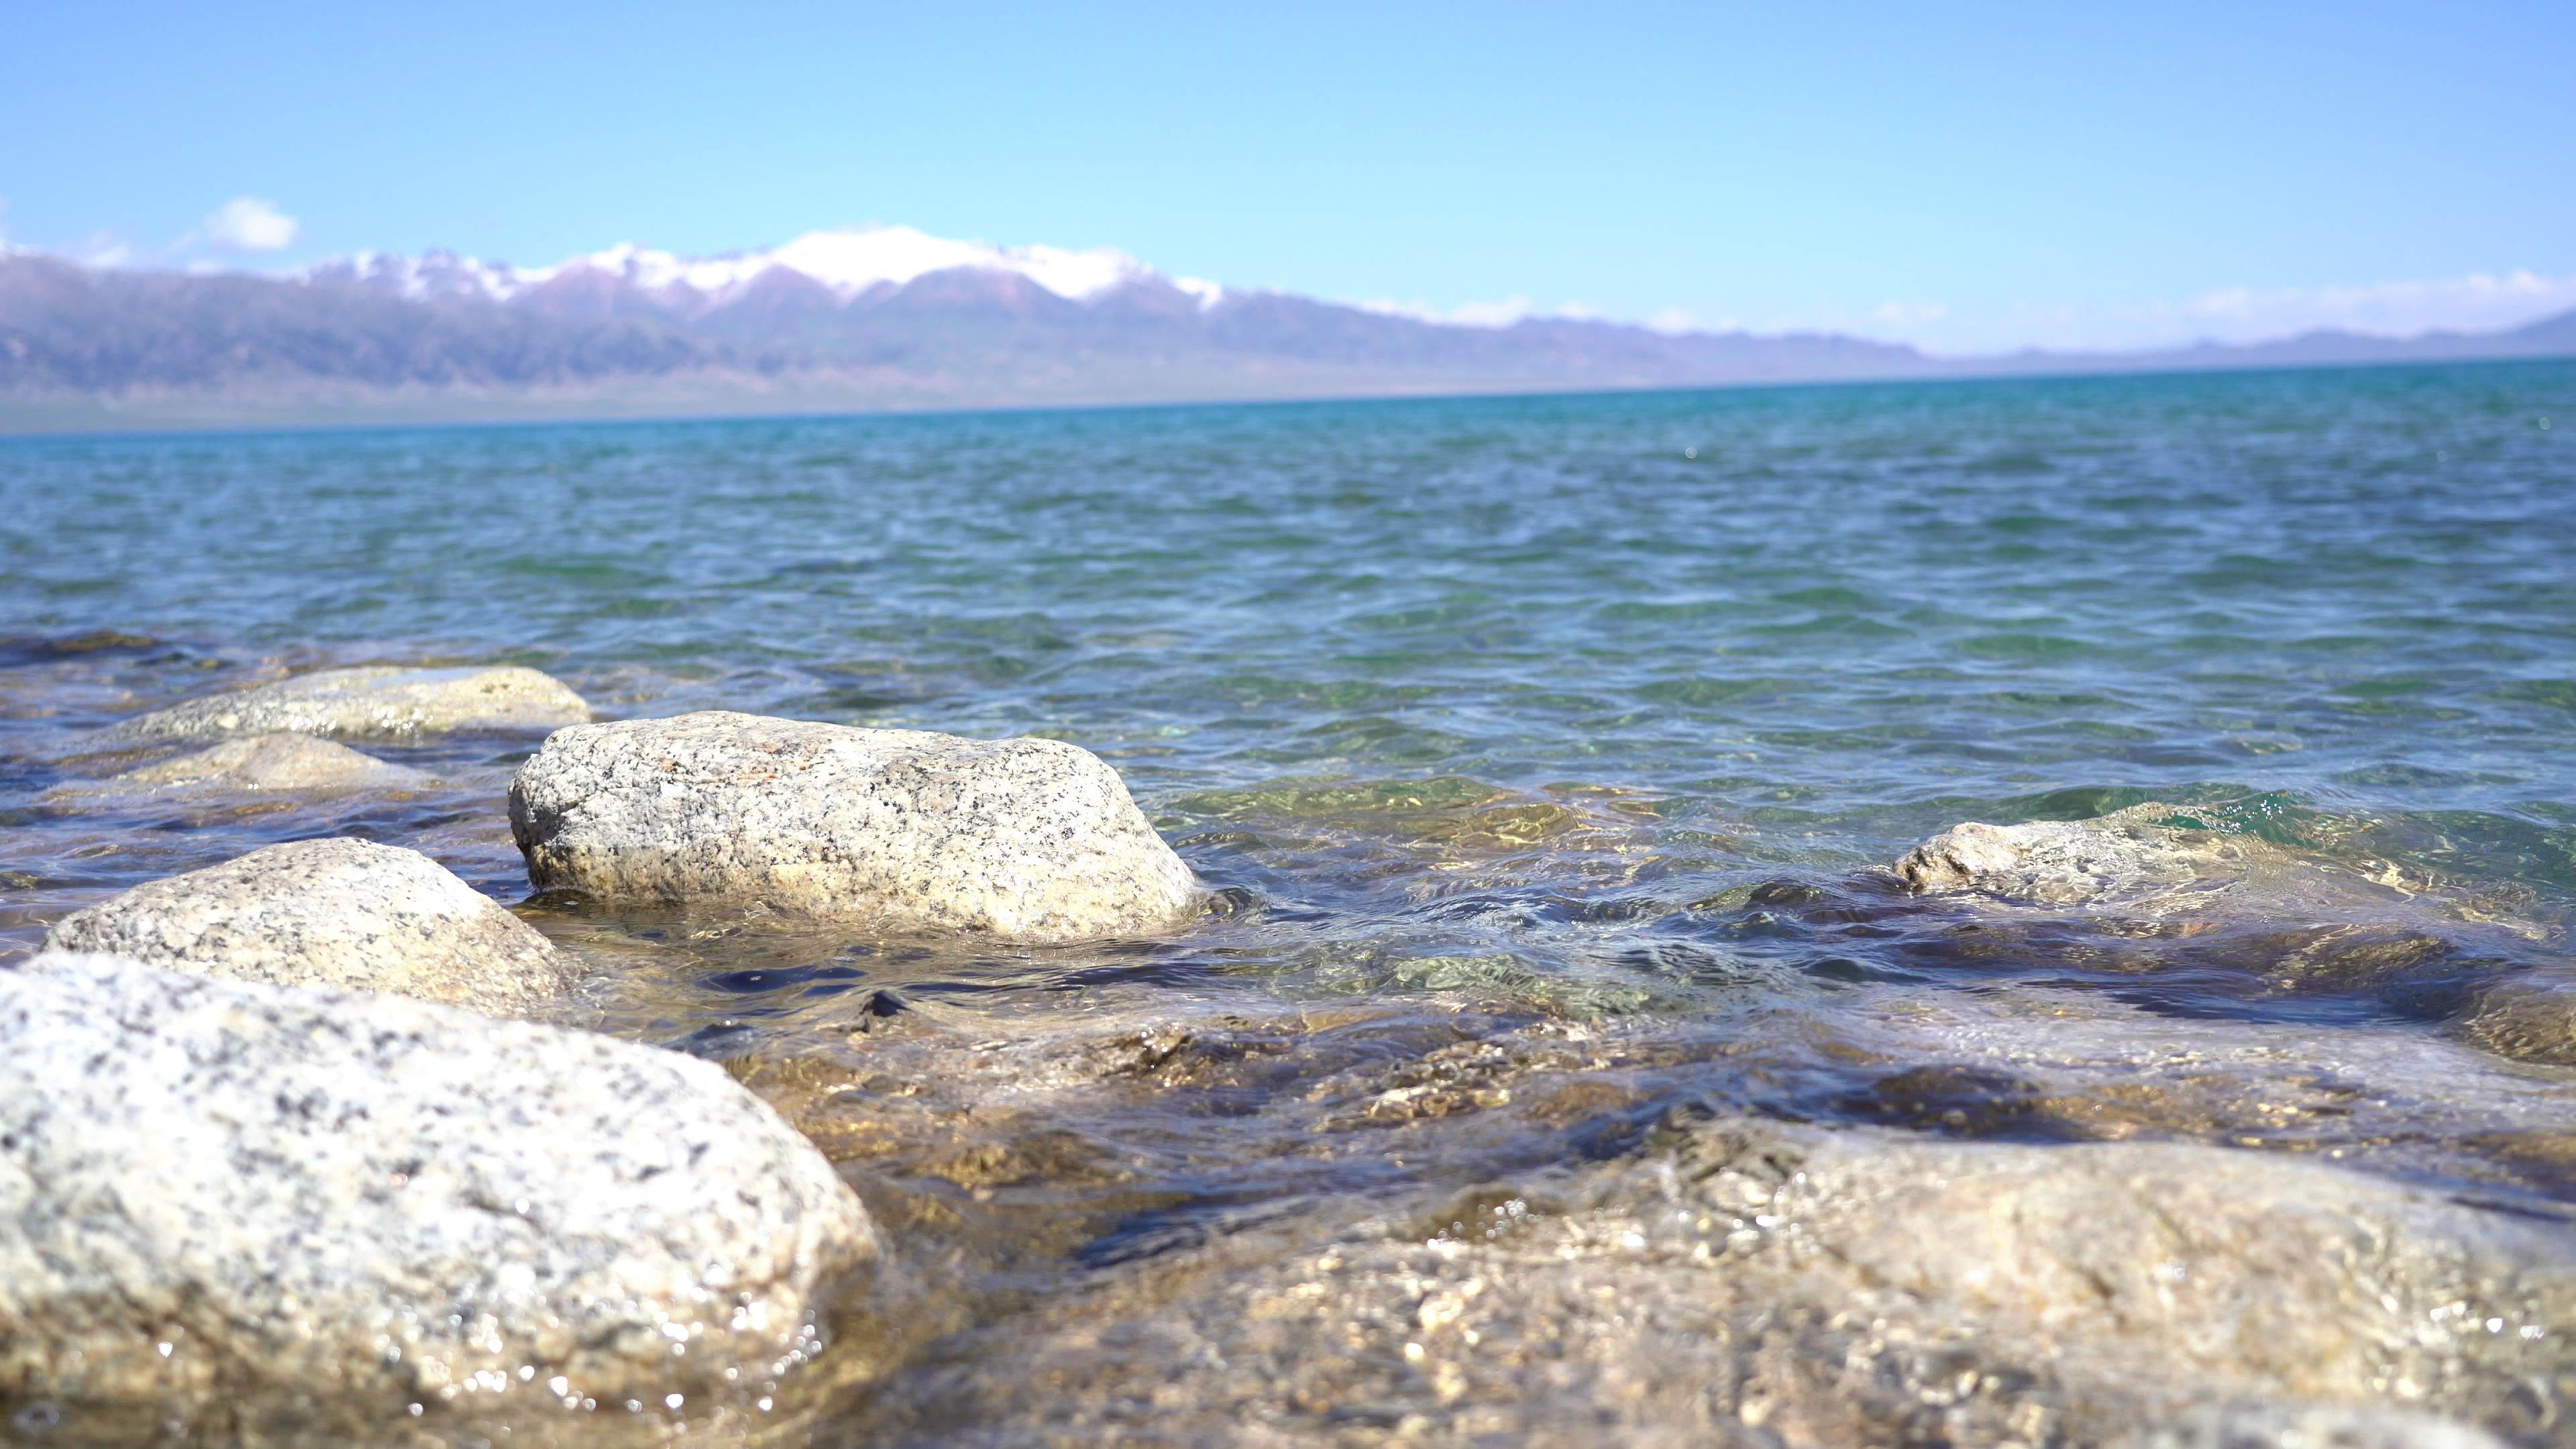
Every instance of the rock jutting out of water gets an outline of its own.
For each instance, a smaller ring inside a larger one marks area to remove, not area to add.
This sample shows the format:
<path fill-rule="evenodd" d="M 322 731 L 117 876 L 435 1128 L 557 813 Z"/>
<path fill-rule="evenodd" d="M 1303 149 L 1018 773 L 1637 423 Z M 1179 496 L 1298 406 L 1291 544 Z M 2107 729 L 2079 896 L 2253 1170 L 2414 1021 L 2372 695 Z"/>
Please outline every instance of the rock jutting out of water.
<path fill-rule="evenodd" d="M 374 758 L 320 736 L 282 732 L 240 738 L 126 772 L 86 786 L 87 791 L 186 788 L 217 790 L 325 792 L 370 789 L 412 789 L 435 783 L 428 772 Z"/>
<path fill-rule="evenodd" d="M 2499 925 L 2529 940 L 2541 933 L 2497 901 L 2475 899 L 2451 883 L 2364 853 L 2280 843 L 2246 827 L 2222 809 L 2146 802 L 2091 819 L 1998 825 L 1967 821 L 1917 844 L 1891 867 L 1897 883 L 1914 895 L 1978 897 L 2011 906 L 2079 908 L 2142 918 L 2295 918 L 2331 923 L 2370 920 L 2444 920 Z M 2333 835 L 2357 835 L 2360 822 L 2317 822 L 2316 828 Z"/>
<path fill-rule="evenodd" d="M 1971 889 L 2009 899 L 2048 904 L 2081 904 L 2195 880 L 2202 866 L 2227 864 L 2226 840 L 2212 840 L 2207 851 L 2186 850 L 2166 833 L 2132 820 L 2038 822 L 2004 827 L 1971 821 L 1950 828 L 1918 845 L 1898 861 L 1894 871 L 1909 889 L 1926 895 Z"/>
<path fill-rule="evenodd" d="M 267 846 L 220 865 L 147 883 L 66 917 L 46 937 L 48 951 L 109 952 L 172 969 L 245 981 L 399 994 L 500 1015 L 522 1014 L 562 1000 L 575 975 L 573 963 L 527 924 L 418 852 L 356 839 L 328 839 Z"/>
<path fill-rule="evenodd" d="M 585 1033 L 501 1021 L 396 998 L 208 980 L 101 955 L 49 955 L 0 976 L 0 1221 L 0 1395 L 81 1403 L 158 1403 L 177 1416 L 252 1417 L 263 1394 L 348 1414 L 374 1437 L 412 1405 L 526 1400 L 541 1407 L 757 1391 L 821 1347 L 812 1313 L 828 1284 L 873 1262 L 880 1251 L 868 1214 L 818 1153 L 713 1064 Z"/>
<path fill-rule="evenodd" d="M 509 791 L 512 828 L 536 887 L 668 903 L 755 904 L 796 915 L 870 920 L 898 927 L 967 929 L 1042 941 L 1168 932 L 1194 908 L 1194 878 L 1138 810 L 1117 773 L 1091 753 L 1064 742 L 1031 738 L 985 741 L 919 731 L 866 729 L 708 711 L 674 718 L 590 725 L 556 732 L 519 771 Z"/>
<path fill-rule="evenodd" d="M 2190 808 L 2148 803 L 2088 821 L 1956 825 L 1916 846 L 1891 867 L 1896 882 L 1912 899 L 1953 899 L 1968 910 L 1938 948 L 1960 961 L 2045 959 L 2133 976 L 2186 967 L 2202 982 L 2234 981 L 2253 994 L 2368 993 L 2409 1017 L 2452 1019 L 2467 1038 L 2502 1055 L 2525 1061 L 2576 1062 L 2576 998 L 2561 975 L 2518 973 L 2516 959 L 2552 931 L 2519 902 L 2479 897 L 2382 860 L 2336 856 L 2273 843 Z M 1938 952 L 1918 945 L 1912 953 L 1930 961 Z"/>
<path fill-rule="evenodd" d="M 110 737 L 123 740 L 218 739 L 284 732 L 355 738 L 392 739 L 471 730 L 537 732 L 588 721 L 588 705 L 563 683 L 528 667 L 411 668 L 395 666 L 365 666 L 325 670 L 189 701 L 132 718 L 112 728 Z"/>

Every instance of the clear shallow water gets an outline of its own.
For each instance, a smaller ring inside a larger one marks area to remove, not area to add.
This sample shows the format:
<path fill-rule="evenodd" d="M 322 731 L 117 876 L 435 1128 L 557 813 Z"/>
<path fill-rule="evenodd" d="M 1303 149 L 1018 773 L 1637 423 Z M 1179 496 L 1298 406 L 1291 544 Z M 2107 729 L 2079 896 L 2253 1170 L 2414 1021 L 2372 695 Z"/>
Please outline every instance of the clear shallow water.
<path fill-rule="evenodd" d="M 1183 939 L 1032 953 L 536 901 L 529 917 L 603 966 L 597 1025 L 738 1062 L 851 1168 L 946 1308 L 867 1350 L 876 1388 L 826 1419 L 937 1436 L 974 1419 L 954 1402 L 1047 1301 L 1300 1212 L 1322 1233 L 1414 1194 L 1629 1152 L 1679 1104 L 1926 1133 L 2052 1141 L 2145 1135 L 2323 1154 L 2551 1214 L 2576 1196 L 2575 1158 L 2529 1148 L 2576 1104 L 2563 1069 L 2483 1054 L 2460 1027 L 2490 984 L 2559 979 L 2576 861 L 2576 365 L 2521 366 L 1049 414 L 0 442 L 0 951 L 23 954 L 62 913 L 120 888 L 274 840 L 352 831 L 426 849 L 505 901 L 526 895 L 498 796 L 530 740 L 462 739 L 380 752 L 440 768 L 451 789 L 327 802 L 84 798 L 78 782 L 132 762 L 82 738 L 128 713 L 300 667 L 387 660 L 530 662 L 615 716 L 716 706 L 861 724 L 1066 737 L 1102 753 L 1219 897 L 1204 928 Z M 2065 911 L 1996 920 L 1925 908 L 1872 885 L 1868 869 L 1958 820 L 2083 819 L 2147 800 L 2192 805 L 2337 877 L 2401 880 L 2435 946 L 2284 987 L 2281 964 L 2358 908 L 2293 882 L 2259 923 L 2186 943 Z M 784 1059 L 817 1054 L 909 1084 L 806 1101 Z"/>

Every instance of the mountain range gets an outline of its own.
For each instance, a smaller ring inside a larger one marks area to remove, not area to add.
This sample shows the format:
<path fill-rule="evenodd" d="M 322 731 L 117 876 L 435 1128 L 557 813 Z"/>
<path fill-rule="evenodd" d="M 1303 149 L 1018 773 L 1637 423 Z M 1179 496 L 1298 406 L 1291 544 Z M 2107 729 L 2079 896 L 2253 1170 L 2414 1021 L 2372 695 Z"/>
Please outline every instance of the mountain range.
<path fill-rule="evenodd" d="M 2576 311 L 2496 334 L 2441 332 L 2400 339 L 2324 330 L 2271 342 L 2125 354 L 2024 353 L 1971 359 L 1931 358 L 1910 347 L 1830 334 L 1673 333 L 1595 320 L 1528 318 L 1503 327 L 1448 323 L 1161 273 L 1113 249 L 999 248 L 896 227 L 812 233 L 773 250 L 697 260 L 626 245 L 535 270 L 434 251 L 416 258 L 368 252 L 274 275 L 109 270 L 18 247 L 0 251 L 0 431 L 243 423 L 778 412 L 1705 386 L 1749 383 L 2338 364 L 2576 355 Z"/>

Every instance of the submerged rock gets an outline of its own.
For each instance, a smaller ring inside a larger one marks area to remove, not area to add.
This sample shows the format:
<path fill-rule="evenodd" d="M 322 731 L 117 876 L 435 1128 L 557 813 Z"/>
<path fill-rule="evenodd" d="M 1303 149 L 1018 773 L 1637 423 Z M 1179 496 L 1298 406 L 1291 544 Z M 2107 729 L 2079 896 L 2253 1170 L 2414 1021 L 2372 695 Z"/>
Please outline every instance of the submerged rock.
<path fill-rule="evenodd" d="M 153 881 L 70 915 L 55 925 L 44 943 L 49 951 L 111 952 L 190 973 L 279 985 L 315 985 L 410 996 L 500 1015 L 518 1014 L 561 998 L 573 981 L 574 965 L 536 930 L 418 852 L 355 839 L 331 839 L 271 845 L 213 867 Z"/>
<path fill-rule="evenodd" d="M 708 711 L 674 718 L 589 725 L 557 732 L 519 771 L 509 792 L 512 829 L 538 889 L 571 888 L 610 898 L 761 905 L 790 914 L 875 920 L 898 927 L 962 928 L 1036 939 L 1075 939 L 1170 930 L 1193 906 L 1193 877 L 1137 808 L 1117 774 L 1090 752 L 1046 739 L 977 740 L 921 731 L 865 729 Z"/>
<path fill-rule="evenodd" d="M 828 1282 L 879 1253 L 867 1213 L 817 1152 L 711 1063 L 589 1034 L 489 1019 L 396 998 L 206 980 L 103 955 L 48 955 L 0 976 L 0 1271 L 0 1395 L 232 1411 L 266 1391 L 345 1407 L 382 1431 L 411 1405 L 524 1397 L 543 1403 L 644 1400 L 772 1378 L 819 1348 L 812 1313 Z"/>
<path fill-rule="evenodd" d="M 2561 968 L 2510 981 L 2481 993 L 2462 1026 L 2463 1033 L 2475 1044 L 2510 1059 L 2562 1066 L 2576 1066 L 2576 976 Z"/>
<path fill-rule="evenodd" d="M 2504 1441 L 2486 1432 L 2454 1422 L 2404 1411 L 2318 1408 L 2272 1405 L 2207 1406 L 2115 1440 L 2116 1449 L 2506 1449 Z"/>
<path fill-rule="evenodd" d="M 2267 1154 L 2173 1145 L 2004 1146 L 1945 1143 L 1736 1120 L 1668 1128 L 1657 1150 L 1625 1166 L 1487 1187 L 1318 1242 L 1288 1224 L 1223 1240 L 1008 1322 L 1009 1377 L 923 1374 L 882 1402 L 892 1439 L 1003 1443 L 1144 1435 L 1180 1443 L 1259 1423 L 1283 1441 L 1330 1437 L 1355 1421 L 1420 1442 L 1610 1442 L 1651 1444 L 2454 1443 L 2554 1434 L 2576 1357 L 2562 1327 L 2576 1308 L 2576 1258 L 2566 1226 L 2465 1206 L 2444 1194 Z"/>
<path fill-rule="evenodd" d="M 91 788 L 147 789 L 173 786 L 260 791 L 322 791 L 417 788 L 434 782 L 427 772 L 373 758 L 331 740 L 308 734 L 272 733 L 237 739 L 120 774 Z"/>
<path fill-rule="evenodd" d="M 562 683 L 528 667 L 426 668 L 367 666 L 326 670 L 186 702 L 129 719 L 110 730 L 113 737 L 127 740 L 229 738 L 283 732 L 359 738 L 399 738 L 463 730 L 544 731 L 590 719 L 587 703 Z"/>
<path fill-rule="evenodd" d="M 2548 1341 L 2576 1304 L 2576 1243 L 2565 1227 L 2464 1206 L 2446 1194 L 2274 1155 L 2174 1144 L 2112 1144 L 2058 1147 L 1967 1145 L 1798 1133 L 1754 1123 L 1690 1129 L 1674 1157 L 1701 1208 L 1749 1215 L 1723 1234 L 1733 1255 L 1813 1273 L 1815 1286 L 1873 1296 L 1934 1321 L 1977 1322 L 2015 1353 L 2088 1378 L 2123 1362 L 2153 1362 L 2172 1377 L 2160 1390 L 2198 1395 L 2216 1389 L 2296 1402 L 2477 1407 L 2526 1375 L 2576 1370 L 2576 1345 Z"/>
<path fill-rule="evenodd" d="M 1956 899 L 1955 933 L 1929 936 L 1908 949 L 1922 961 L 2047 961 L 2129 977 L 2176 969 L 2208 988 L 2260 995 L 2325 992 L 2376 993 L 2391 1010 L 2416 1019 L 2448 1019 L 2479 1046 L 2522 1061 L 2576 1062 L 2576 1001 L 2563 984 L 2504 980 L 2529 943 L 2555 934 L 2526 892 L 2483 890 L 2349 849 L 2277 845 L 2199 808 L 2147 803 L 2091 820 L 1999 826 L 1970 822 L 1942 831 L 1897 860 L 1891 873 L 1910 897 Z"/>

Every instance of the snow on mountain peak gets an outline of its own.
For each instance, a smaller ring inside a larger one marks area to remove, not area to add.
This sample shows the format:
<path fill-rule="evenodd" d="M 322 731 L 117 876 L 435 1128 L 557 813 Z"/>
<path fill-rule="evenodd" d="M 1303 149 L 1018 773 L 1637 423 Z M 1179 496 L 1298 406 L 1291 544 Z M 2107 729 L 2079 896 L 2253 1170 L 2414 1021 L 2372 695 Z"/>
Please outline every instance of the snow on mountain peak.
<path fill-rule="evenodd" d="M 1007 247 L 935 237 L 905 225 L 809 232 L 773 249 L 695 259 L 627 242 L 543 268 L 518 268 L 435 251 L 415 259 L 373 251 L 316 263 L 300 271 L 306 280 L 359 284 L 409 297 L 477 295 L 500 301 L 559 278 L 584 271 L 608 274 L 648 294 L 684 289 L 720 301 L 775 267 L 801 274 L 849 299 L 880 285 L 900 286 L 937 271 L 964 268 L 1014 273 L 1067 300 L 1087 302 L 1123 285 L 1163 279 L 1192 296 L 1204 311 L 1224 295 L 1218 284 L 1194 278 L 1167 279 L 1125 252 L 1105 247 L 1076 251 L 1041 245 Z"/>
<path fill-rule="evenodd" d="M 308 281 L 351 283 L 414 300 L 476 296 L 506 298 L 522 286 L 518 269 L 434 249 L 416 258 L 393 253 L 364 251 L 311 264 L 292 274 Z"/>
<path fill-rule="evenodd" d="M 695 259 L 625 244 L 524 275 L 531 284 L 583 266 L 615 274 L 648 291 L 682 284 L 701 294 L 717 295 L 748 282 L 772 268 L 784 268 L 813 279 L 848 297 L 882 284 L 903 285 L 931 272 L 967 268 L 1015 273 L 1068 300 L 1087 301 L 1122 284 L 1154 278 L 1154 271 L 1125 253 L 1106 247 L 1077 252 L 1049 246 L 998 247 L 988 243 L 937 238 L 905 225 L 863 229 L 808 232 L 775 249 Z"/>

